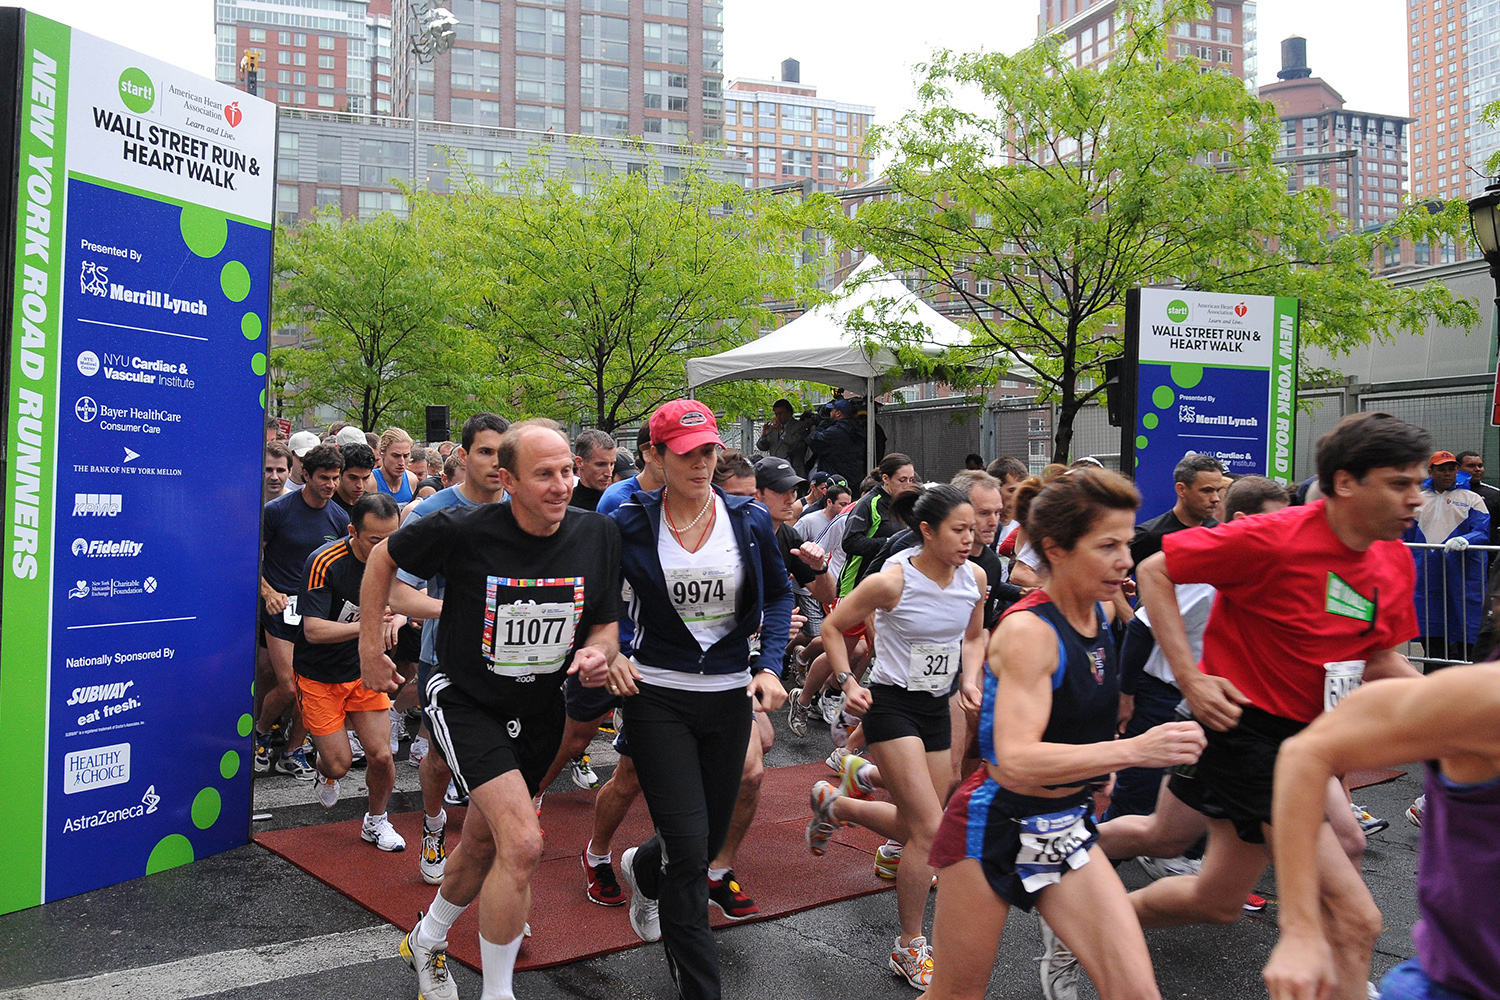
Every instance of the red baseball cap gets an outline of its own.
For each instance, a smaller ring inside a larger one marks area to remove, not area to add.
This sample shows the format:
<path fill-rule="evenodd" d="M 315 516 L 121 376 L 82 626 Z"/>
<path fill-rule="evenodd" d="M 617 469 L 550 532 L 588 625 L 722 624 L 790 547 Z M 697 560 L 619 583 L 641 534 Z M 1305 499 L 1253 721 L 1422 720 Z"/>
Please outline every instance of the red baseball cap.
<path fill-rule="evenodd" d="M 649 419 L 650 440 L 653 445 L 665 445 L 676 454 L 684 455 L 705 444 L 710 443 L 725 447 L 719 436 L 714 415 L 704 404 L 695 400 L 688 399 L 671 401 L 658 408 Z"/>

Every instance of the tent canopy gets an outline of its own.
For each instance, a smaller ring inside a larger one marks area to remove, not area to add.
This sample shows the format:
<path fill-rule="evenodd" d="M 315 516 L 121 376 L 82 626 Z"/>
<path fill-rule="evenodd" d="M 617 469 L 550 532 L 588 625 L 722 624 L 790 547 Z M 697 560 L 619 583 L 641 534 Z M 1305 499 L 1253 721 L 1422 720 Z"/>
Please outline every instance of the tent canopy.
<path fill-rule="evenodd" d="M 930 354 L 971 343 L 970 334 L 915 296 L 871 254 L 862 261 L 836 291 L 834 300 L 818 306 L 765 336 L 720 354 L 687 360 L 688 384 L 693 389 L 728 381 L 756 379 L 782 379 L 814 382 L 841 387 L 848 391 L 869 395 L 925 379 L 922 375 L 900 369 L 896 353 L 882 346 L 866 353 L 863 331 L 846 327 L 846 322 L 875 300 L 886 299 L 898 304 L 888 315 L 900 322 L 922 326 L 929 332 L 919 346 Z M 866 309 L 865 318 L 875 320 L 874 309 Z"/>

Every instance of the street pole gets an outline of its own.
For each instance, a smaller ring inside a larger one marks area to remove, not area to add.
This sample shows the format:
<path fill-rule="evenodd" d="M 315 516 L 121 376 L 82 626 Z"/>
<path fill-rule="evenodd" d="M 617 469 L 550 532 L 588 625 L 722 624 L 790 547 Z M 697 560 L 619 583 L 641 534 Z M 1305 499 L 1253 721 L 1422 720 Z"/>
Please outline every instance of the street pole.
<path fill-rule="evenodd" d="M 419 70 L 420 62 L 415 50 L 412 54 L 412 87 L 411 104 L 412 128 L 412 172 L 411 179 L 414 193 L 417 182 L 419 167 L 419 130 L 418 117 L 420 105 L 419 96 Z"/>

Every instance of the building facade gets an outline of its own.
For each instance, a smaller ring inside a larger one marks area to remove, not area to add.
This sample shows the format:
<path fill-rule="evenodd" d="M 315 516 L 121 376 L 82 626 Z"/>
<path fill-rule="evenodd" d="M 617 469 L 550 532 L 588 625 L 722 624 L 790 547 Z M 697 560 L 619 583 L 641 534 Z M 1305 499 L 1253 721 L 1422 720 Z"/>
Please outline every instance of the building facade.
<path fill-rule="evenodd" d="M 220 82 L 245 90 L 251 89 L 244 58 L 253 53 L 259 60 L 256 87 L 259 96 L 283 106 L 365 114 L 373 110 L 372 93 L 389 90 L 390 0 L 217 0 L 215 77 Z M 377 53 L 386 51 L 382 62 Z"/>
<path fill-rule="evenodd" d="M 1227 72 L 1244 80 L 1253 90 L 1258 76 L 1258 38 L 1255 0 L 1215 0 L 1200 20 L 1175 22 L 1169 35 L 1169 53 L 1178 58 L 1196 57 L 1202 64 Z M 1039 34 L 1055 33 L 1063 36 L 1062 53 L 1080 66 L 1105 67 L 1112 56 L 1117 40 L 1123 37 L 1118 0 L 1041 0 L 1038 27 Z"/>
<path fill-rule="evenodd" d="M 750 164 L 746 185 L 763 188 L 810 179 L 819 191 L 832 192 L 859 185 L 869 178 L 870 163 L 863 144 L 873 121 L 875 108 L 866 105 L 848 104 L 817 95 L 817 88 L 800 82 L 800 66 L 796 59 L 784 60 L 780 80 L 741 79 L 730 82 L 726 94 L 724 141 Z"/>
<path fill-rule="evenodd" d="M 1282 123 L 1281 159 L 1285 162 L 1292 191 L 1321 185 L 1332 193 L 1335 209 L 1357 229 L 1386 221 L 1398 214 L 1408 178 L 1407 139 L 1411 119 L 1404 115 L 1347 110 L 1343 97 L 1326 80 L 1313 76 L 1307 64 L 1305 39 L 1294 37 L 1282 42 L 1282 65 L 1277 82 L 1261 86 L 1259 96 L 1276 104 Z"/>
<path fill-rule="evenodd" d="M 1500 130 L 1478 121 L 1484 106 L 1500 98 L 1500 3 L 1452 0 L 1408 0 L 1411 112 L 1413 119 L 1411 191 L 1415 196 L 1465 200 L 1483 191 L 1485 161 L 1500 148 Z"/>

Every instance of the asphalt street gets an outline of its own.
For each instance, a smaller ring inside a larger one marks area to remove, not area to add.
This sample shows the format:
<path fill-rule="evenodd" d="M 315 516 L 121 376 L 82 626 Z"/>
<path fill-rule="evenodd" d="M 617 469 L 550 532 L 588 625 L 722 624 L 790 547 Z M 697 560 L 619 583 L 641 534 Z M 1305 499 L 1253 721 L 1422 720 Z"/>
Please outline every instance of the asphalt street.
<path fill-rule="evenodd" d="M 264 1000 L 335 998 L 410 1000 L 416 995 L 416 979 L 395 953 L 402 932 L 272 853 L 253 844 L 170 871 L 0 918 L 0 1000 L 168 1000 L 204 997 Z M 717 932 L 726 998 L 909 1000 L 916 992 L 887 972 L 885 961 L 896 928 L 893 895 L 880 894 Z M 1275 940 L 1275 879 L 1268 873 L 1259 890 L 1273 905 L 1231 927 L 1199 927 L 1150 932 L 1148 937 L 1163 998 L 1237 999 L 1267 996 L 1259 972 Z M 1355 795 L 1372 813 L 1392 819 L 1391 828 L 1371 839 L 1364 872 L 1386 921 L 1375 959 L 1375 978 L 1410 954 L 1418 831 L 1400 816 L 1420 789 L 1417 768 L 1410 775 Z M 647 946 L 561 967 L 516 976 L 516 994 L 523 1000 L 629 1000 L 673 995 L 660 946 Z M 259 776 L 255 789 L 255 810 L 272 814 L 256 828 L 303 826 L 362 815 L 362 784 L 346 781 L 341 802 L 329 812 L 314 802 L 310 784 L 282 776 Z M 1005 932 L 988 995 L 997 1000 L 1033 1000 L 1041 996 L 1034 958 L 1040 952 L 1035 918 L 1016 912 Z M 826 733 L 813 728 L 802 742 L 790 736 L 781 717 L 768 765 L 782 766 L 822 759 L 830 745 Z M 420 809 L 415 769 L 401 762 L 394 812 Z M 454 963 L 461 996 L 477 1000 L 481 986 L 478 975 Z M 601 740 L 591 749 L 602 776 L 613 766 L 613 752 Z M 1131 889 L 1148 881 L 1134 861 L 1120 866 L 1121 877 Z M 555 788 L 570 787 L 566 773 Z M 1080 996 L 1097 996 L 1087 985 Z"/>

